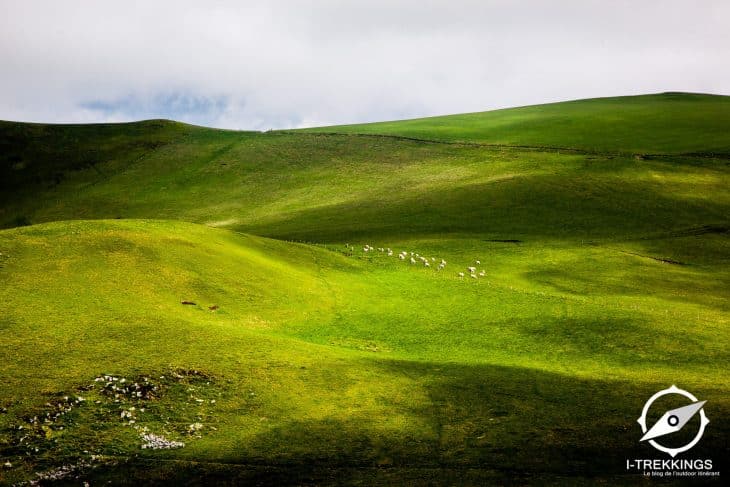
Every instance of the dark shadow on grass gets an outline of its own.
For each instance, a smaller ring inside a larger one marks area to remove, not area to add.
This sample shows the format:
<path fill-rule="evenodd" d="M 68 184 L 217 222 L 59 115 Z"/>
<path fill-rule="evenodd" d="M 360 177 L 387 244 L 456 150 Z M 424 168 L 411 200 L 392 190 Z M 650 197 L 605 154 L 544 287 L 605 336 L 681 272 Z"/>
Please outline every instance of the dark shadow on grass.
<path fill-rule="evenodd" d="M 693 226 L 726 223 L 730 205 L 718 200 L 712 201 L 687 198 L 640 181 L 606 179 L 578 172 L 524 175 L 507 180 L 464 185 L 416 195 L 395 193 L 339 204 L 307 209 L 284 215 L 280 220 L 240 225 L 235 230 L 274 238 L 320 242 L 352 241 L 359 238 L 380 241 L 432 235 L 469 235 L 492 236 L 498 240 L 581 239 L 611 239 L 644 236 Z"/>
<path fill-rule="evenodd" d="M 722 272 L 720 265 L 716 268 L 707 268 L 694 274 L 674 272 L 671 268 L 663 271 L 659 269 L 649 270 L 637 266 L 632 268 L 633 272 L 624 272 L 621 281 L 607 271 L 603 279 L 600 271 L 578 265 L 559 269 L 552 267 L 544 268 L 537 262 L 533 270 L 522 275 L 530 281 L 548 287 L 559 293 L 577 296 L 645 297 L 648 293 L 664 299 L 669 303 L 673 302 L 694 304 L 726 311 L 730 308 L 730 303 L 724 297 L 730 284 L 727 273 Z M 671 311 L 671 305 L 666 303 L 666 309 L 656 308 L 657 312 Z M 722 264 L 723 256 L 716 259 L 716 264 Z"/>
<path fill-rule="evenodd" d="M 377 425 L 388 418 L 353 417 L 349 420 L 291 421 L 260 436 L 240 449 L 256 454 L 232 454 L 213 463 L 136 460 L 93 473 L 93 481 L 111 480 L 116 484 L 130 485 L 137 483 L 188 485 L 473 485 L 496 484 L 506 485 L 643 484 L 642 477 L 626 473 L 626 459 L 667 457 L 639 441 L 641 433 L 636 421 L 647 398 L 656 392 L 671 385 L 583 379 L 517 367 L 448 365 L 393 361 L 368 361 L 368 366 L 381 370 L 383 375 L 406 376 L 415 389 L 425 390 L 428 401 L 399 403 L 412 420 L 396 433 L 385 433 Z M 728 423 L 719 420 L 730 413 L 726 389 L 692 388 L 693 393 L 707 401 L 707 416 L 718 419 L 691 453 L 690 458 L 714 458 L 716 469 L 723 470 L 723 452 L 727 453 Z M 678 370 L 678 385 L 690 387 L 681 383 L 681 370 Z"/>

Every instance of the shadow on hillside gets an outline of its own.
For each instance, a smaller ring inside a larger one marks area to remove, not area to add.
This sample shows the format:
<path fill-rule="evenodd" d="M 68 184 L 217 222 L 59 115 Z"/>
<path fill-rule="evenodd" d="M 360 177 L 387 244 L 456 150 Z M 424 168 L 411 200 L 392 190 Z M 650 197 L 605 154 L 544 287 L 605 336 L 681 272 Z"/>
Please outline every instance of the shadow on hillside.
<path fill-rule="evenodd" d="M 241 446 L 241 451 L 257 452 L 249 455 L 233 452 L 218 463 L 134 461 L 94 474 L 94 480 L 112 479 L 114 483 L 130 485 L 136 483 L 254 485 L 438 485 L 529 484 L 642 483 L 642 477 L 626 475 L 626 458 L 669 458 L 639 441 L 641 433 L 636 421 L 647 398 L 670 384 L 638 384 L 614 381 L 586 380 L 528 369 L 496 366 L 470 366 L 368 361 L 368 366 L 381 369 L 383 374 L 405 376 L 427 391 L 428 401 L 407 408 L 412 421 L 399 431 L 386 434 L 377 426 L 388 419 L 354 417 L 350 420 L 293 421 L 256 438 L 253 443 Z M 714 458 L 715 468 L 722 470 L 721 454 L 727 451 L 728 423 L 719 420 L 730 412 L 725 389 L 692 389 L 693 393 L 708 401 L 706 412 L 713 420 L 700 444 L 692 450 L 690 458 Z"/>
<path fill-rule="evenodd" d="M 585 267 L 579 262 L 572 266 L 567 264 L 560 268 L 537 261 L 529 272 L 525 272 L 521 275 L 531 282 L 548 287 L 557 293 L 581 296 L 644 297 L 648 293 L 666 300 L 681 303 L 690 303 L 723 311 L 730 311 L 730 303 L 726 298 L 727 290 L 730 286 L 730 276 L 722 272 L 717 272 L 721 267 L 711 267 L 707 266 L 703 269 L 693 268 L 692 272 L 678 271 L 673 269 L 659 268 L 647 269 L 638 265 L 625 266 L 620 279 L 610 273 L 617 272 L 613 269 L 604 270 Z M 670 304 L 664 309 L 657 308 L 657 311 L 671 311 Z M 721 264 L 723 259 L 719 256 L 715 264 Z M 580 258 L 580 254 L 576 254 L 576 260 Z"/>
<path fill-rule="evenodd" d="M 603 178 L 575 173 L 527 175 L 497 182 L 477 183 L 414 195 L 404 188 L 402 194 L 394 193 L 351 202 L 308 209 L 284 215 L 280 220 L 238 226 L 235 230 L 276 238 L 320 242 L 353 241 L 359 238 L 380 243 L 412 236 L 460 234 L 488 234 L 503 239 L 537 240 L 542 238 L 557 239 L 596 238 L 600 239 L 642 235 L 727 220 L 730 205 L 722 201 L 684 197 L 671 189 L 626 178 Z"/>

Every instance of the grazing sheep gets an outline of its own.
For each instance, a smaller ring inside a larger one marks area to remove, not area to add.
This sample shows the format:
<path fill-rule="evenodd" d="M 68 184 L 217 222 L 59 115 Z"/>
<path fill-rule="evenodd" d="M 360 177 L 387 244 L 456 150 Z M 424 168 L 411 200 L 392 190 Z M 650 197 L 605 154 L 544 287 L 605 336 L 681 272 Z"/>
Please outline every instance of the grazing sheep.
<path fill-rule="evenodd" d="M 472 275 L 473 274 L 476 272 L 476 268 L 474 267 L 467 267 L 467 271 L 468 269 Z"/>
<path fill-rule="evenodd" d="M 425 261 L 424 264 L 425 267 L 429 267 L 430 265 L 428 261 Z"/>
<path fill-rule="evenodd" d="M 478 276 L 474 274 L 470 274 L 470 278 L 471 277 L 476 279 L 477 277 Z"/>
<path fill-rule="evenodd" d="M 412 256 L 410 259 L 411 264 L 415 264 L 416 262 L 416 261 Z"/>
<path fill-rule="evenodd" d="M 443 264 L 439 264 L 438 266 L 438 270 L 442 270 L 444 267 L 444 265 Z"/>
<path fill-rule="evenodd" d="M 475 262 L 478 266 L 479 265 L 481 264 L 480 260 L 476 260 Z"/>
<path fill-rule="evenodd" d="M 480 277 L 484 277 L 485 276 L 485 272 L 483 269 L 479 274 Z"/>
<path fill-rule="evenodd" d="M 441 259 L 441 260 L 440 264 L 445 266 L 447 263 L 444 259 Z"/>
<path fill-rule="evenodd" d="M 398 255 L 400 256 L 398 256 L 400 260 L 404 260 L 405 259 L 405 255 L 401 254 Z"/>
<path fill-rule="evenodd" d="M 459 272 L 458 274 L 460 278 L 463 278 L 465 274 L 463 273 L 465 272 Z"/>

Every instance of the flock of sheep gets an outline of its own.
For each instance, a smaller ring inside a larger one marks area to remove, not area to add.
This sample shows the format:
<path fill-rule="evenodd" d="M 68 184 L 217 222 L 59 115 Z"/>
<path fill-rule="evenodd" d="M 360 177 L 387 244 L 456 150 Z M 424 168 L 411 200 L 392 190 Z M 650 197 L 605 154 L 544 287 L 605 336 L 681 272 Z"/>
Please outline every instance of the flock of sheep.
<path fill-rule="evenodd" d="M 435 257 L 431 257 L 430 259 L 413 252 L 402 251 L 397 255 L 399 259 L 404 261 L 408 259 L 411 265 L 414 265 L 420 263 L 426 267 L 431 267 L 432 263 L 436 263 L 437 259 Z M 389 248 L 375 248 L 367 244 L 363 246 L 362 251 L 366 253 L 375 251 L 384 253 L 388 256 L 394 256 L 394 251 Z M 471 278 L 475 279 L 486 276 L 486 272 L 483 268 L 477 273 L 477 266 L 469 266 L 466 268 Z M 444 259 L 440 259 L 436 270 L 441 271 L 446 267 L 447 263 Z M 464 272 L 458 272 L 458 277 L 463 279 L 467 274 Z M 344 246 L 350 250 L 354 249 L 349 243 Z M 481 265 L 480 259 L 473 262 L 477 265 Z"/>

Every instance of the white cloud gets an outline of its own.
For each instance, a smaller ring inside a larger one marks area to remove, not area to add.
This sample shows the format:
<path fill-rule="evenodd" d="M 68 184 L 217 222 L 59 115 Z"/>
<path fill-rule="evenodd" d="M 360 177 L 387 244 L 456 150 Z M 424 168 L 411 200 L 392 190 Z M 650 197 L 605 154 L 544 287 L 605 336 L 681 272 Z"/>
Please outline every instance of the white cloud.
<path fill-rule="evenodd" d="M 664 91 L 730 92 L 730 31 L 724 23 L 730 16 L 730 3 L 723 1 L 453 1 L 371 1 L 189 2 L 179 1 L 131 2 L 0 0 L 0 119 L 61 122 L 82 122 L 164 117 L 222 127 L 260 129 L 392 119 L 480 110 L 576 98 Z"/>

